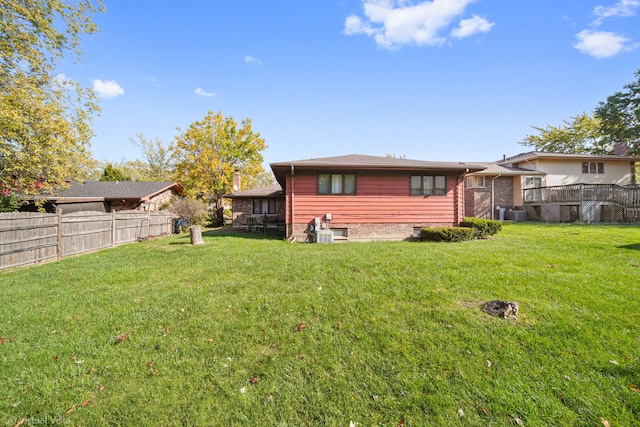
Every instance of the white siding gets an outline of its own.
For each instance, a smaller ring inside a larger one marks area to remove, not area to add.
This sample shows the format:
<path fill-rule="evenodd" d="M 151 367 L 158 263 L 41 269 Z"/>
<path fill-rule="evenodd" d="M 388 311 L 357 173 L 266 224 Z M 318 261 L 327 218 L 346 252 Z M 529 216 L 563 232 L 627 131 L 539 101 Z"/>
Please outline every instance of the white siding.
<path fill-rule="evenodd" d="M 607 184 L 630 185 L 632 182 L 632 169 L 629 161 L 604 161 L 604 174 L 582 173 L 582 160 L 559 160 L 539 159 L 534 162 L 521 163 L 518 166 L 529 169 L 533 169 L 546 172 L 545 186 L 553 186 L 575 184 L 579 183 L 590 184 Z"/>

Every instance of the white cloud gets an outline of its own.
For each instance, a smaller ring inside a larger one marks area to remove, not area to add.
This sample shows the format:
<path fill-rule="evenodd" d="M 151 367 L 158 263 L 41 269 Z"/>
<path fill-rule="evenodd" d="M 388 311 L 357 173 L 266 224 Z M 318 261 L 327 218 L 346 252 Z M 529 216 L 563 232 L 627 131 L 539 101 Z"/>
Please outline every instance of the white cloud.
<path fill-rule="evenodd" d="M 213 97 L 217 94 L 212 92 L 207 92 L 202 89 L 199 87 L 195 89 L 195 93 L 199 96 L 206 97 Z"/>
<path fill-rule="evenodd" d="M 347 35 L 363 34 L 373 38 L 380 47 L 391 49 L 404 44 L 429 45 L 443 45 L 447 38 L 440 34 L 457 19 L 474 0 L 437 0 L 416 2 L 407 0 L 363 0 L 364 19 L 356 15 L 352 15 L 346 18 L 344 32 Z M 485 32 L 491 28 L 492 24 L 482 18 L 473 17 L 468 24 L 459 23 L 468 31 L 466 27 L 483 20 L 484 22 L 482 29 L 488 27 Z M 481 31 L 479 26 L 474 31 Z"/>
<path fill-rule="evenodd" d="M 249 64 L 254 63 L 258 65 L 263 65 L 262 61 L 251 56 L 245 55 L 244 59 L 245 63 Z"/>
<path fill-rule="evenodd" d="M 463 38 L 471 36 L 478 33 L 485 33 L 491 30 L 491 29 L 495 24 L 488 21 L 484 18 L 478 16 L 474 14 L 472 18 L 466 19 L 461 20 L 458 27 L 454 29 L 451 33 L 452 36 L 458 38 Z"/>
<path fill-rule="evenodd" d="M 573 46 L 580 51 L 595 58 L 599 59 L 611 57 L 623 51 L 630 51 L 637 47 L 630 45 L 630 39 L 624 37 L 611 32 L 583 30 L 576 35 L 578 41 Z"/>
<path fill-rule="evenodd" d="M 93 89 L 99 97 L 106 98 L 113 98 L 124 94 L 124 89 L 114 80 L 103 81 L 98 79 L 93 80 Z"/>
<path fill-rule="evenodd" d="M 596 25 L 600 25 L 604 19 L 615 17 L 625 17 L 634 16 L 636 8 L 640 7 L 640 0 L 621 0 L 612 6 L 596 6 L 593 11 L 594 14 L 597 18 L 595 22 Z"/>

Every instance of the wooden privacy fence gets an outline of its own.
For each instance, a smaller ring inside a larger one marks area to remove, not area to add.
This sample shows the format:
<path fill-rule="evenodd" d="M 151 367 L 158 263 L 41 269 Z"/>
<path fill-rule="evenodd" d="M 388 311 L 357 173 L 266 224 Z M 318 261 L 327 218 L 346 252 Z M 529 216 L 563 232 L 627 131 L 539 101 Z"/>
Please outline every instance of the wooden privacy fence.
<path fill-rule="evenodd" d="M 0 213 L 0 270 L 12 267 L 40 262 L 93 251 L 151 237 L 171 234 L 173 226 L 171 214 L 163 212 L 121 211 L 108 213 L 92 212 L 79 212 L 66 214 L 32 213 L 23 212 L 11 213 Z"/>

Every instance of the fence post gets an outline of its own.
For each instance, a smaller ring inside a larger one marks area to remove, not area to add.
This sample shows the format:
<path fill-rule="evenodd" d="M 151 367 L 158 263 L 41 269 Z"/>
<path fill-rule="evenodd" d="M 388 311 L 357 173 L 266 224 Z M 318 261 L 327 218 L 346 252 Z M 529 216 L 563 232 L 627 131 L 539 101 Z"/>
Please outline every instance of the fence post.
<path fill-rule="evenodd" d="M 111 224 L 112 222 L 112 227 L 111 240 L 112 238 L 111 246 L 114 247 L 116 246 L 116 237 L 117 233 L 116 224 L 116 214 L 115 210 L 112 210 L 111 215 L 112 213 L 112 219 Z"/>
<path fill-rule="evenodd" d="M 57 254 L 57 259 L 61 259 L 63 255 L 62 241 L 63 237 L 62 232 L 62 209 L 58 208 L 56 209 L 57 217 L 57 250 L 56 248 Z"/>
<path fill-rule="evenodd" d="M 150 228 L 151 210 L 149 205 L 147 212 L 147 221 L 146 234 L 145 238 L 150 238 Z"/>

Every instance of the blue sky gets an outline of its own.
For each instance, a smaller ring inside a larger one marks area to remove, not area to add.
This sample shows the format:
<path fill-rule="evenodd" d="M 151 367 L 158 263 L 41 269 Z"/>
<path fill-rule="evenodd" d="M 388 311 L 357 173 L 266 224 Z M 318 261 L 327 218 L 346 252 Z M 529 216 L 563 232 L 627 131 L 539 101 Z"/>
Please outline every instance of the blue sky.
<path fill-rule="evenodd" d="M 128 141 L 138 134 L 170 144 L 178 133 L 213 110 L 239 121 L 249 117 L 266 142 L 265 163 L 349 154 L 394 155 L 433 161 L 490 161 L 529 150 L 517 143 L 535 131 L 531 126 L 559 125 L 565 119 L 593 110 L 602 101 L 635 79 L 634 72 L 640 69 L 640 0 L 431 0 L 237 0 L 231 1 L 105 0 L 107 12 L 94 17 L 102 32 L 84 40 L 82 61 L 61 63 L 59 72 L 97 91 L 103 113 L 94 120 L 93 156 L 99 160 L 115 161 L 140 159 L 140 150 Z"/>

